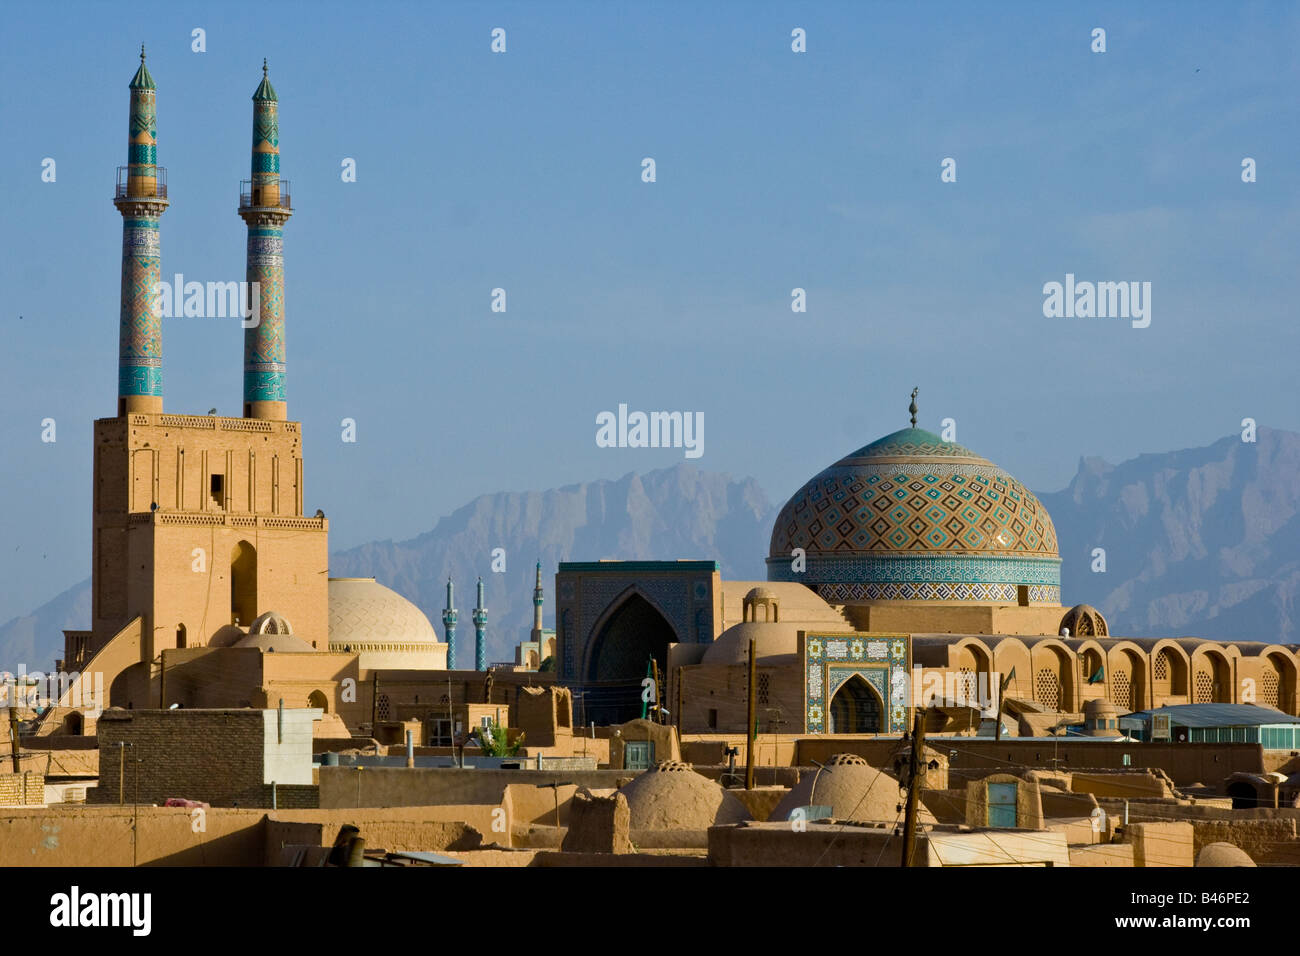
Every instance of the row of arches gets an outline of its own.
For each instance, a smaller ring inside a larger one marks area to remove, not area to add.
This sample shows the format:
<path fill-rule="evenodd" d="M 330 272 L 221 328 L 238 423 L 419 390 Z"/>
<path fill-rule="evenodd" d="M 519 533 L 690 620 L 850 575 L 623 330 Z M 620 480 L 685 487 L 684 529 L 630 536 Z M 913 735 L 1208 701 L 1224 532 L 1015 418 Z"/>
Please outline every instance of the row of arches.
<path fill-rule="evenodd" d="M 1029 700 L 1055 711 L 1078 712 L 1086 700 L 1104 697 L 1128 713 L 1174 703 L 1253 703 L 1297 714 L 1297 659 L 1293 650 L 1277 645 L 1260 648 L 1257 653 L 1243 653 L 1237 646 L 1198 641 L 1161 640 L 1146 648 L 1131 641 L 1068 641 L 1051 637 L 1027 643 L 1019 638 L 1005 638 L 987 643 L 979 638 L 965 638 L 948 648 L 949 668 L 972 675 L 1014 675 L 1007 694 Z"/>

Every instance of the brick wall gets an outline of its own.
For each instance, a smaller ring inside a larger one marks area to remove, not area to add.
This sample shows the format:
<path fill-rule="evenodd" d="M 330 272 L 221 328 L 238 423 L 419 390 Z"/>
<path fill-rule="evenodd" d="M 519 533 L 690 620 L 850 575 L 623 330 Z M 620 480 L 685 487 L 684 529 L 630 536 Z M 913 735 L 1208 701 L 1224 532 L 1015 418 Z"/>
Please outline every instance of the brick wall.
<path fill-rule="evenodd" d="M 99 723 L 100 769 L 99 785 L 87 795 L 90 803 L 162 804 L 169 796 L 203 801 L 215 806 L 270 807 L 270 785 L 264 778 L 266 718 L 262 710 L 168 710 L 106 711 Z M 314 787 L 279 787 L 281 806 L 315 806 Z M 124 774 L 120 744 L 126 742 Z M 119 795 L 119 780 L 124 784 L 124 793 Z"/>
<path fill-rule="evenodd" d="M 42 774 L 30 772 L 11 773 L 0 773 L 0 806 L 10 807 L 23 806 L 44 806 L 44 778 Z"/>

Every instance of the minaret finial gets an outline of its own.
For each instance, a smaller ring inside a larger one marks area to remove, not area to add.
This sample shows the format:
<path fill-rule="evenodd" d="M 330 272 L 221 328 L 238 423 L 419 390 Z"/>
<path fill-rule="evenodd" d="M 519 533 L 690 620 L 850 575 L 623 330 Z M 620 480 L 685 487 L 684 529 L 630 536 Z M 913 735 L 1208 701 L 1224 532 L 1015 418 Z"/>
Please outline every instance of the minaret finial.
<path fill-rule="evenodd" d="M 268 67 L 267 60 L 268 59 L 264 58 L 263 69 L 264 77 L 266 77 L 268 73 Z"/>
<path fill-rule="evenodd" d="M 145 49 L 145 45 L 143 42 L 141 46 L 141 51 L 140 58 L 143 64 L 146 58 Z"/>
<path fill-rule="evenodd" d="M 917 424 L 917 416 L 918 408 L 916 403 L 916 399 L 919 389 L 918 387 L 914 387 L 911 393 L 911 401 L 909 407 L 911 428 L 916 428 Z"/>

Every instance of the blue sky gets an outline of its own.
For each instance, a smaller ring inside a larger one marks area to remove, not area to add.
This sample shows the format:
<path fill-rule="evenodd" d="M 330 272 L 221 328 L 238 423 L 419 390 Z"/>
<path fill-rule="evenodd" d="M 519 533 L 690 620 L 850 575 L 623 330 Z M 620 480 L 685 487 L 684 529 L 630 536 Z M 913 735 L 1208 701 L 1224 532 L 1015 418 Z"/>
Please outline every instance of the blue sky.
<path fill-rule="evenodd" d="M 542 488 L 675 464 L 682 450 L 597 448 L 595 415 L 627 406 L 705 414 L 703 468 L 756 477 L 777 503 L 842 454 L 905 424 L 909 389 L 919 385 L 922 426 L 956 418 L 957 438 L 1044 492 L 1065 485 L 1082 454 L 1112 459 L 1212 442 L 1250 416 L 1266 426 L 1300 428 L 1294 380 L 1298 65 L 1300 9 L 1290 4 L 543 3 L 519 4 L 30 4 L 9 8 L 0 42 L 0 166 L 8 197 L 0 250 L 4 387 L 0 620 L 29 610 L 90 572 L 91 421 L 114 414 L 121 220 L 110 201 L 115 167 L 126 162 L 127 88 L 143 41 L 158 88 L 159 162 L 169 168 L 172 205 L 162 220 L 163 272 L 208 282 L 243 278 L 244 226 L 235 211 L 238 183 L 248 176 L 252 96 L 265 55 L 280 99 L 282 174 L 292 181 L 296 213 L 285 229 L 289 417 L 304 421 L 308 511 L 326 509 L 334 548 L 417 533 L 480 492 Z M 167 410 L 239 414 L 242 330 L 229 320 L 167 319 L 163 327 Z M 1142 330 L 1118 320 L 1044 318 L 1042 286 L 1069 273 L 1083 280 L 1152 282 L 1152 325 Z M 492 28 L 507 30 L 507 53 L 490 52 Z M 1107 30 L 1107 53 L 1090 52 L 1092 28 Z M 507 313 L 489 311 L 494 287 L 507 289 Z M 808 53 L 790 51 L 792 28 L 806 29 Z M 1241 182 L 1242 157 L 1257 160 L 1258 182 Z M 792 288 L 807 290 L 808 312 L 791 313 Z M 957 183 L 939 181 L 944 157 L 957 160 Z M 356 419 L 358 442 L 341 442 L 341 419 Z M 57 443 L 40 442 L 45 417 L 57 420 Z M 656 159 L 657 182 L 641 182 L 642 158 Z M 57 160 L 57 182 L 41 182 L 43 158 Z M 343 158 L 357 160 L 357 182 L 340 180 Z M 193 28 L 205 29 L 207 52 L 190 52 Z"/>

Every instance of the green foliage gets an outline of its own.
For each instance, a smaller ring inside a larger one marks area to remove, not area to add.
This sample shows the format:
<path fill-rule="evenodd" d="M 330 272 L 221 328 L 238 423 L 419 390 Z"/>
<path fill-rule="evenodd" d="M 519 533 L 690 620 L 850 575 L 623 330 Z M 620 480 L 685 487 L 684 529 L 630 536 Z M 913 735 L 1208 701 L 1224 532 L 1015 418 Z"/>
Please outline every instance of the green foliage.
<path fill-rule="evenodd" d="M 524 742 L 525 733 L 520 733 L 513 743 L 507 743 L 507 729 L 494 720 L 490 720 L 489 725 L 476 731 L 481 751 L 485 756 L 502 757 L 512 757 L 517 755 Z"/>
<path fill-rule="evenodd" d="M 554 672 L 556 669 L 556 663 L 553 656 L 547 656 L 541 663 L 538 668 L 538 672 L 544 673 L 549 672 Z"/>

